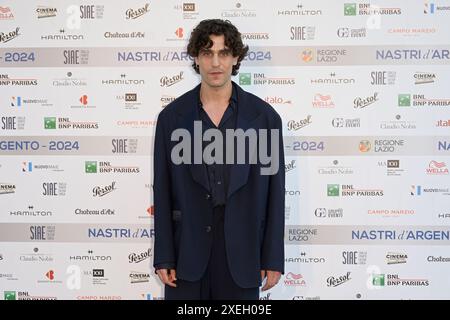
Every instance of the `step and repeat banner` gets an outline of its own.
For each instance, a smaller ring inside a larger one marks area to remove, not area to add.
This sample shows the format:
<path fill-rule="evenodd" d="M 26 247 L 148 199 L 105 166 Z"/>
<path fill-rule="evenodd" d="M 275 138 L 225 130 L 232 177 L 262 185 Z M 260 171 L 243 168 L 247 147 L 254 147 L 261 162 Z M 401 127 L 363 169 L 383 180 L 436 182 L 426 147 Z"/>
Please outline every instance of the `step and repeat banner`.
<path fill-rule="evenodd" d="M 253 0 L 231 1 L 144 1 L 36 1 L 1 1 L 0 10 L 0 300 L 51 299 L 163 299 L 163 288 L 153 270 L 153 228 L 152 169 L 153 139 L 157 114 L 170 102 L 199 83 L 185 49 L 192 28 L 206 18 L 227 18 L 237 26 L 250 50 L 234 81 L 271 104 L 283 118 L 286 161 L 286 204 L 285 217 L 286 271 L 277 287 L 261 294 L 261 299 L 450 299 L 450 90 L 450 1 L 261 1 Z"/>

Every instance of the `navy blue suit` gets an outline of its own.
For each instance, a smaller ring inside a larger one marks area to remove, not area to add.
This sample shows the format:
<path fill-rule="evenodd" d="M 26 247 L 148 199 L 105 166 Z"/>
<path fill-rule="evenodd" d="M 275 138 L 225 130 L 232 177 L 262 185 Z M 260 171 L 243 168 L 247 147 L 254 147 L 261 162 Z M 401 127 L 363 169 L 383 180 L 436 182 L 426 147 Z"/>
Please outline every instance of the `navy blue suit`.
<path fill-rule="evenodd" d="M 210 231 L 213 224 L 213 210 L 206 166 L 202 164 L 173 164 L 171 160 L 172 147 L 180 142 L 171 140 L 171 134 L 176 129 L 182 128 L 189 131 L 194 141 L 194 121 L 199 120 L 197 103 L 200 90 L 199 86 L 181 96 L 171 103 L 159 114 L 156 128 L 154 150 L 154 225 L 155 231 L 154 254 L 154 266 L 175 266 L 178 279 L 193 281 L 201 279 L 207 268 L 213 244 L 213 237 Z M 233 86 L 237 94 L 238 105 L 236 121 L 236 129 L 279 129 L 279 171 L 273 175 L 260 175 L 261 164 L 249 164 L 247 159 L 246 164 L 233 164 L 230 169 L 229 183 L 223 220 L 226 255 L 230 272 L 235 283 L 242 288 L 252 288 L 261 286 L 260 270 L 272 270 L 284 273 L 284 225 L 285 195 L 285 173 L 281 118 L 271 106 L 256 96 L 243 90 L 233 82 Z"/>

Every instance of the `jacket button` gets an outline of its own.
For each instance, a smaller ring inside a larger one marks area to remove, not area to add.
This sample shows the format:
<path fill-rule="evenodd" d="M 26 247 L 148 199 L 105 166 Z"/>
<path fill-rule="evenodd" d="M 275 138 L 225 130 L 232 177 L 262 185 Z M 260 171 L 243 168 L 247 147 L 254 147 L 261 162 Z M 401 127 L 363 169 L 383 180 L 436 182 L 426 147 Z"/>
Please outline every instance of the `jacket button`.
<path fill-rule="evenodd" d="M 209 233 L 211 230 L 211 226 L 206 226 L 206 228 L 205 228 L 207 233 Z"/>
<path fill-rule="evenodd" d="M 210 194 L 206 194 L 205 198 L 208 200 L 212 197 L 211 196 Z"/>

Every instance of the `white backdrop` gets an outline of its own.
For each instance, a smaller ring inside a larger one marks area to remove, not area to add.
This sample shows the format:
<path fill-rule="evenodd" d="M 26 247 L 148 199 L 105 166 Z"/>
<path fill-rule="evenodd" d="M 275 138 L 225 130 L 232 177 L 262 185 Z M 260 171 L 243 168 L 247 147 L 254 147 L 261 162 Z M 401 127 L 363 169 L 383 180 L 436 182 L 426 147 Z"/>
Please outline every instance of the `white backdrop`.
<path fill-rule="evenodd" d="M 159 1 L 40 1 L 38 5 L 25 1 L 7 1 L 0 4 L 0 299 L 161 299 L 164 290 L 154 274 L 152 250 L 153 232 L 152 205 L 152 140 L 157 113 L 168 103 L 200 82 L 185 51 L 191 29 L 204 18 L 228 18 L 238 27 L 251 50 L 234 81 L 269 102 L 283 117 L 286 159 L 286 272 L 277 287 L 261 294 L 261 299 L 449 299 L 450 293 L 450 199 L 448 167 L 450 144 L 450 95 L 448 88 L 450 77 L 450 2 L 396 1 L 359 2 L 327 1 Z"/>

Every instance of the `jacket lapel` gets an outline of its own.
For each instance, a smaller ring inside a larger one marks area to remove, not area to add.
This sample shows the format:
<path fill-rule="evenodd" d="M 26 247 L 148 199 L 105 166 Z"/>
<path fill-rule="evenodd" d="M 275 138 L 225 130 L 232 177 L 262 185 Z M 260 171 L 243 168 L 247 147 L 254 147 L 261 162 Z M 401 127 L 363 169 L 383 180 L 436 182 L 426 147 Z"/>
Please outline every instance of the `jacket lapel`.
<path fill-rule="evenodd" d="M 189 167 L 193 180 L 202 185 L 208 192 L 212 191 L 210 189 L 206 166 L 205 164 L 195 164 L 193 160 L 194 150 L 194 140 L 199 137 L 195 136 L 194 127 L 194 121 L 198 121 L 199 117 L 197 105 L 199 96 L 200 84 L 197 87 L 190 91 L 185 102 L 187 106 L 179 113 L 183 118 L 181 126 L 182 128 L 186 128 L 191 134 L 191 140 L 192 160 Z M 250 128 L 253 121 L 260 114 L 255 107 L 247 102 L 247 93 L 233 82 L 233 85 L 237 91 L 238 109 L 236 121 L 236 129 L 241 129 L 245 131 Z M 230 170 L 230 178 L 227 196 L 228 198 L 239 189 L 247 183 L 250 169 L 249 159 L 247 153 L 245 164 L 232 164 Z"/>

